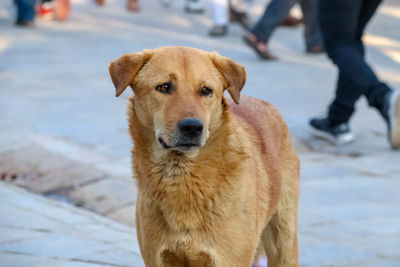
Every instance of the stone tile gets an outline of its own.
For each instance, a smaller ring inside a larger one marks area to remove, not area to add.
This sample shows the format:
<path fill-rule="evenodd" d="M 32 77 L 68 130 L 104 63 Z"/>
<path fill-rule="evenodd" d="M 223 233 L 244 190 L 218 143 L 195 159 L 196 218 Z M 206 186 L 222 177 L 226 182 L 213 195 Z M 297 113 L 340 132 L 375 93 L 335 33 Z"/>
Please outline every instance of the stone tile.
<path fill-rule="evenodd" d="M 78 162 L 70 160 L 62 156 L 48 151 L 34 144 L 32 144 L 15 150 L 9 151 L 0 155 L 0 168 L 3 172 L 16 173 L 18 176 L 14 183 L 25 187 L 35 192 L 41 193 L 61 188 L 74 188 L 85 182 L 104 176 L 104 173 L 91 166 L 84 166 Z M 29 173 L 37 173 L 37 178 L 29 179 Z"/>
<path fill-rule="evenodd" d="M 118 250 L 127 251 L 131 253 L 133 253 L 140 254 L 140 248 L 138 242 L 132 243 L 134 242 L 128 241 L 121 241 L 116 243 L 115 246 L 117 249 Z"/>
<path fill-rule="evenodd" d="M 140 254 L 134 253 L 130 251 L 120 249 L 116 249 L 114 250 L 106 251 L 82 257 L 79 258 L 83 260 L 93 261 L 91 260 L 100 261 L 106 263 L 114 264 L 122 266 L 144 267 L 143 260 L 142 262 Z"/>
<path fill-rule="evenodd" d="M 137 193 L 134 180 L 125 178 L 117 178 L 113 177 L 100 181 L 96 183 L 85 186 L 71 192 L 71 197 L 78 200 L 82 202 L 85 207 L 96 212 L 103 214 L 109 213 L 113 211 L 117 210 L 126 205 L 132 203 L 136 203 L 136 197 Z"/>
<path fill-rule="evenodd" d="M 7 151 L 19 149 L 27 145 L 28 143 L 26 139 L 24 137 L 30 132 L 25 128 L 21 127 L 18 132 L 15 132 L 12 128 L 8 130 L 8 124 L 4 123 L 2 118 L 2 122 L 0 122 L 0 126 L 2 130 L 0 132 L 0 154 L 7 152 Z M 0 159 L 0 167 L 1 165 L 1 157 Z M 0 170 L 2 169 L 1 167 Z"/>
<path fill-rule="evenodd" d="M 47 217 L 38 214 L 34 211 L 27 209 L 23 209 L 19 207 L 9 205 L 7 202 L 7 206 L 0 202 L 0 225 L 3 226 L 18 228 L 23 229 L 30 229 L 38 231 L 46 231 L 46 229 L 56 229 L 62 226 L 61 224 Z M 37 214 L 33 218 L 31 215 L 33 214 Z M 30 220 L 26 219 L 32 217 Z"/>
<path fill-rule="evenodd" d="M 89 224 L 82 224 L 78 226 L 79 229 L 84 237 L 90 240 L 94 240 L 108 244 L 115 245 L 119 243 L 124 241 L 131 242 L 133 238 L 136 238 L 136 233 L 134 228 L 129 228 L 128 232 L 126 228 L 121 231 L 121 229 L 117 229 L 114 227 L 108 227 L 109 231 L 103 231 L 106 226 L 95 221 Z"/>
<path fill-rule="evenodd" d="M 135 227 L 135 222 L 136 204 L 132 204 L 127 206 L 106 214 L 107 217 L 111 219 L 115 220 L 129 226 Z"/>
<path fill-rule="evenodd" d="M 351 238 L 346 242 L 353 247 L 356 247 L 363 250 L 376 255 L 384 259 L 390 259 L 399 263 L 400 263 L 400 255 L 398 246 L 400 235 L 398 232 L 395 234 L 382 234 L 374 232 L 365 232 L 364 236 L 360 238 Z M 386 228 L 386 223 L 380 225 L 380 228 Z M 380 265 L 374 265 L 377 266 L 382 266 Z"/>
<path fill-rule="evenodd" d="M 394 163 L 397 161 L 400 162 L 400 156 L 395 152 L 386 151 L 385 153 L 380 153 L 379 156 L 365 157 L 361 157 L 354 161 L 342 161 L 342 167 L 348 169 L 353 170 L 356 174 L 365 176 L 370 177 L 376 177 L 382 179 L 392 178 L 396 178 L 400 177 L 400 165 Z"/>
<path fill-rule="evenodd" d="M 4 224 L 0 224 L 1 231 L 0 232 L 0 243 L 8 243 L 17 241 L 25 239 L 29 239 L 34 238 L 41 236 L 47 232 L 47 229 L 38 230 L 32 229 L 26 229 L 10 225 L 10 227 L 6 227 Z"/>
<path fill-rule="evenodd" d="M 80 256 L 89 255 L 101 251 L 111 249 L 111 246 L 105 243 L 92 241 L 82 238 L 79 232 L 75 233 L 49 233 L 39 237 L 10 243 L 6 243 L 0 244 L 0 251 L 5 251 L 24 254 L 59 258 L 64 259 L 72 259 L 79 258 Z"/>
<path fill-rule="evenodd" d="M 316 245 L 307 247 L 302 249 L 300 259 L 302 266 L 314 267 L 325 266 L 340 266 L 346 264 L 352 265 L 352 264 L 363 260 L 363 261 L 376 258 L 370 253 L 363 251 L 353 247 L 347 246 L 345 244 L 337 242 L 322 241 Z"/>
<path fill-rule="evenodd" d="M 35 266 L 49 266 L 86 266 L 96 265 L 107 266 L 143 266 L 136 238 L 136 230 L 84 210 L 78 209 L 66 204 L 54 202 L 43 197 L 34 195 L 22 189 L 0 182 L 0 233 L 5 233 L 0 235 L 0 257 L 4 257 L 4 262 L 11 261 L 16 258 L 21 258 L 21 261 L 17 260 L 16 266 L 27 264 Z M 82 217 L 85 219 L 78 219 L 64 220 L 68 214 L 72 217 Z M 28 203 L 35 203 L 34 205 L 40 207 L 40 212 L 32 208 Z M 58 210 L 60 215 L 57 221 L 53 222 L 57 215 L 53 210 Z M 131 262 L 135 265 L 124 264 Z M 27 201 L 17 200 L 23 198 Z M 16 198 L 16 203 L 11 202 Z M 7 203 L 1 201 L 6 199 Z"/>
<path fill-rule="evenodd" d="M 354 263 L 350 265 L 344 265 L 342 266 L 351 267 L 377 267 L 375 266 L 384 267 L 398 267 L 400 264 L 400 258 L 395 259 L 391 258 L 385 258 L 381 257 L 383 258 L 378 258 L 371 260 L 361 262 L 357 263 Z"/>
<path fill-rule="evenodd" d="M 56 267 L 106 267 L 117 266 L 115 265 L 111 265 L 100 263 L 98 264 L 81 261 L 72 261 L 60 259 L 56 259 L 45 257 L 41 257 L 33 255 L 14 254 L 0 251 L 0 256 L 1 262 L 0 266 L 9 267 L 7 266 L 18 267 L 28 267 L 26 266 L 37 267 L 49 266 Z"/>
<path fill-rule="evenodd" d="M 393 259 L 399 257 L 398 241 L 400 237 L 399 218 L 391 218 L 380 217 L 363 220 L 342 220 L 337 222 L 327 223 L 319 225 L 313 225 L 309 227 L 300 227 L 301 231 L 300 233 L 301 237 L 300 240 L 301 248 L 306 250 L 316 245 L 319 245 L 323 240 L 333 242 L 339 244 L 344 247 L 378 257 L 383 257 Z M 361 258 L 360 261 L 365 260 Z"/>

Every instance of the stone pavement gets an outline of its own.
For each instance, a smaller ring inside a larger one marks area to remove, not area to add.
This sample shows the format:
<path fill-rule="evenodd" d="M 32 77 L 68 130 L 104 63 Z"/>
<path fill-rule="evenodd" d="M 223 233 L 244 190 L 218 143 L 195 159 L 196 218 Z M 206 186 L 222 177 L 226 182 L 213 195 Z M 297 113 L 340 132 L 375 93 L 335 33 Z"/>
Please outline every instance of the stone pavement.
<path fill-rule="evenodd" d="M 11 1 L 0 1 L 0 178 L 34 192 L 93 211 L 130 226 L 134 226 L 135 185 L 130 172 L 130 142 L 127 130 L 125 111 L 126 99 L 131 94 L 128 89 L 120 98 L 114 98 L 114 89 L 108 75 L 107 67 L 110 61 L 124 53 L 166 45 L 182 45 L 217 51 L 234 59 L 246 67 L 249 77 L 243 93 L 261 98 L 276 105 L 289 125 L 302 165 L 301 195 L 299 217 L 300 258 L 302 266 L 400 266 L 400 153 L 389 151 L 385 135 L 385 126 L 375 111 L 368 109 L 364 100 L 360 101 L 352 125 L 358 141 L 348 146 L 336 147 L 311 136 L 306 127 L 309 117 L 323 112 L 333 93 L 336 72 L 331 63 L 323 56 L 304 55 L 301 29 L 279 29 L 273 36 L 271 47 L 280 58 L 278 62 L 261 62 L 241 41 L 242 29 L 233 24 L 227 38 L 213 39 L 206 36 L 211 23 L 209 12 L 204 15 L 187 15 L 182 12 L 183 0 L 176 0 L 170 9 L 163 9 L 157 1 L 141 1 L 142 13 L 134 14 L 124 11 L 125 0 L 111 0 L 102 8 L 96 7 L 91 0 L 73 0 L 71 19 L 63 23 L 39 21 L 36 29 L 14 29 Z M 400 89 L 400 3 L 396 0 L 389 0 L 383 5 L 367 31 L 368 58 L 381 77 L 395 88 Z M 65 204 L 56 204 L 1 183 L 0 189 L 12 195 L 7 201 L 1 198 L 0 208 L 10 212 L 0 212 L 0 226 L 7 222 L 9 214 L 15 214 L 17 223 L 29 223 L 30 219 L 53 210 L 52 205 L 59 207 L 66 221 L 62 229 L 68 232 L 77 230 L 68 244 L 91 242 L 104 246 L 76 229 L 67 220 L 88 211 L 78 211 Z M 12 257 L 11 263 L 4 266 L 26 266 L 27 257 L 37 256 L 37 266 L 54 266 L 46 254 L 58 260 L 60 249 L 54 246 L 42 248 L 39 240 L 31 239 L 29 245 L 14 244 L 14 249 L 30 248 L 30 256 L 15 253 L 6 257 L 3 246 L 12 246 L 8 239 L 1 243 L 0 266 Z M 100 262 L 109 264 L 138 266 L 123 248 L 114 250 L 121 262 L 107 262 L 90 245 L 82 247 L 82 254 L 94 256 L 89 262 L 71 261 L 59 263 L 71 266 Z M 1 228 L 0 239 L 8 231 L 25 238 L 31 236 L 26 229 L 9 230 Z M 265 2 L 258 0 L 253 9 L 254 19 L 260 13 Z M 137 246 L 133 227 L 128 242 L 131 249 Z M 25 213 L 19 213 L 7 207 L 19 206 L 23 201 Z M 98 239 L 109 237 L 108 233 L 98 230 Z M 116 244 L 120 235 L 116 233 L 110 242 Z M 41 240 L 50 243 L 54 239 L 50 236 Z M 49 223 L 47 232 L 53 232 L 53 224 Z"/>
<path fill-rule="evenodd" d="M 43 266 L 62 267 L 77 266 L 82 267 L 113 266 L 117 267 L 130 266 L 144 266 L 136 240 L 136 233 L 134 228 L 126 226 L 81 209 L 75 208 L 68 204 L 53 201 L 43 197 L 37 196 L 22 189 L 0 182 L 0 266 L 21 267 L 31 266 L 36 267 Z"/>

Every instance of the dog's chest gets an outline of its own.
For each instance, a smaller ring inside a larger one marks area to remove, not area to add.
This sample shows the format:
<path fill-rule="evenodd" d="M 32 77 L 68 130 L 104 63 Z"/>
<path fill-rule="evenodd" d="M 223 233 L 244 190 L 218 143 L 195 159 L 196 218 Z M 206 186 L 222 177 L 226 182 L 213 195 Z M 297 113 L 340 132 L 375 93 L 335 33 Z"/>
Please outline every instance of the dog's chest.
<path fill-rule="evenodd" d="M 213 219 L 219 212 L 217 206 L 215 205 L 219 198 L 218 196 L 209 191 L 202 185 L 203 181 L 199 181 L 199 177 L 188 176 L 186 177 L 178 177 L 179 181 L 171 182 L 167 181 L 163 191 L 163 199 L 160 199 L 160 207 L 163 212 L 167 224 L 174 230 L 192 230 L 205 229 L 211 226 Z"/>
<path fill-rule="evenodd" d="M 180 166 L 175 165 L 175 167 L 162 168 L 153 173 L 152 180 L 156 182 L 152 185 L 152 202 L 157 204 L 163 215 L 166 222 L 171 229 L 181 231 L 205 229 L 211 226 L 216 216 L 220 216 L 221 212 L 219 209 L 220 196 L 217 189 L 219 185 L 214 182 L 220 179 L 218 171 L 213 171 L 209 169 L 206 173 L 194 171 L 192 167 L 181 168 Z"/>

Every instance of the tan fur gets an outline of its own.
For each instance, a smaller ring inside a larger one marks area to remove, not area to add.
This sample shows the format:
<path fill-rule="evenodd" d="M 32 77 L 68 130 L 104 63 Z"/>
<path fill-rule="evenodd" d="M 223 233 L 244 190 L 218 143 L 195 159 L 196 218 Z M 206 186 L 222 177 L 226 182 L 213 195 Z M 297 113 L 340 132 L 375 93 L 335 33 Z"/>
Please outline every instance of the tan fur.
<path fill-rule="evenodd" d="M 111 62 L 110 73 L 119 95 L 130 84 L 135 94 L 130 100 L 128 111 L 129 128 L 134 144 L 132 155 L 133 170 L 137 181 L 138 191 L 136 222 L 139 244 L 144 261 L 147 267 L 171 266 L 182 267 L 186 266 L 195 267 L 211 266 L 220 267 L 250 267 L 259 247 L 263 247 L 268 257 L 269 266 L 298 266 L 297 237 L 297 204 L 299 196 L 299 161 L 292 145 L 288 129 L 281 116 L 271 104 L 243 95 L 239 105 L 225 100 L 222 93 L 227 89 L 235 102 L 239 103 L 239 96 L 246 78 L 245 69 L 233 61 L 217 54 L 184 47 L 165 47 L 138 53 L 133 53 Z M 188 117 L 199 118 L 203 124 L 204 141 L 199 148 L 184 151 L 163 148 L 157 138 L 161 136 L 169 145 L 176 141 L 176 126 L 179 121 Z M 171 80 L 175 87 L 171 94 L 163 94 L 155 90 L 157 86 Z M 214 89 L 212 96 L 201 96 L 198 92 L 204 86 Z"/>

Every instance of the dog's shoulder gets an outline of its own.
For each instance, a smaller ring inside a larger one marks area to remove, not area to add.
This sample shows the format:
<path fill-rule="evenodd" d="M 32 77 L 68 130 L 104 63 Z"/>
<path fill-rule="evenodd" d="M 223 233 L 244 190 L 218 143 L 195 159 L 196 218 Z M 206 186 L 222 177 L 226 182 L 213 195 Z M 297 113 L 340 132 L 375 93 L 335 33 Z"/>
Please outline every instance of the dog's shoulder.
<path fill-rule="evenodd" d="M 247 125 L 240 125 L 247 130 L 251 135 L 255 135 L 260 142 L 263 153 L 276 145 L 279 145 L 282 135 L 287 132 L 286 126 L 282 117 L 274 106 L 268 102 L 248 96 L 243 95 L 240 100 L 240 104 L 236 104 L 231 101 L 227 101 L 229 102 L 231 113 L 239 120 Z"/>

